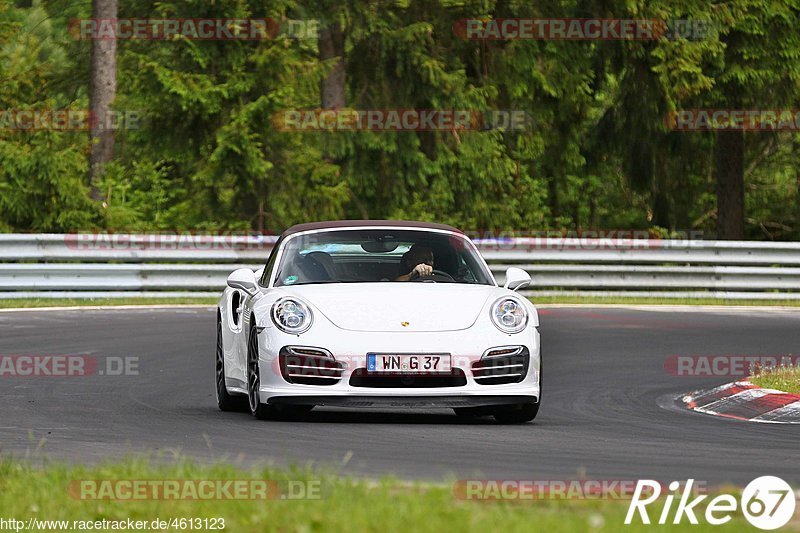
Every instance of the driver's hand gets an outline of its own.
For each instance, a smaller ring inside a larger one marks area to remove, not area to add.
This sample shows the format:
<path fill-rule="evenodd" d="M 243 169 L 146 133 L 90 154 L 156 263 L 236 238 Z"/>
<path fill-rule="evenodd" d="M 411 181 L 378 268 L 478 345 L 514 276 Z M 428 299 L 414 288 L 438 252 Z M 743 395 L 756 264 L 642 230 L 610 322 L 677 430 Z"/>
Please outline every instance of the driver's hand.
<path fill-rule="evenodd" d="M 416 265 L 412 271 L 412 274 L 416 274 L 417 276 L 422 277 L 430 276 L 433 272 L 433 267 L 430 266 L 424 263 L 419 263 L 421 264 Z"/>

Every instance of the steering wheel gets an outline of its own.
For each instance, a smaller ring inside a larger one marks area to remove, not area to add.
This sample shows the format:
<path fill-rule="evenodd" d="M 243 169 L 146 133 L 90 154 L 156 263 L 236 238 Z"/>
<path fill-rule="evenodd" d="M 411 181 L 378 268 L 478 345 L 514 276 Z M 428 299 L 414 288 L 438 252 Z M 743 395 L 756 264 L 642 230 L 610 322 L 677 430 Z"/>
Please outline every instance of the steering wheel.
<path fill-rule="evenodd" d="M 448 281 L 452 282 L 456 280 L 449 274 L 441 270 L 434 269 L 430 275 L 424 276 L 418 276 L 418 275 L 411 279 L 411 281 L 424 281 L 436 282 L 438 277 L 440 281 Z"/>

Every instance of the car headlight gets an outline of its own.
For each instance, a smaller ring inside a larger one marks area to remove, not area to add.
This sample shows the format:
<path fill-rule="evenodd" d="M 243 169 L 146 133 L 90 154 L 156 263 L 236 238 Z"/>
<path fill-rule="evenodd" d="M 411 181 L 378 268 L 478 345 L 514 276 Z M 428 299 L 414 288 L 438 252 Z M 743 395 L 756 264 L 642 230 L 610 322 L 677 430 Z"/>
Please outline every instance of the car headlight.
<path fill-rule="evenodd" d="M 299 334 L 308 330 L 312 324 L 313 316 L 308 306 L 298 300 L 290 298 L 283 298 L 273 303 L 272 312 L 272 319 L 276 326 L 283 331 L 292 334 Z"/>
<path fill-rule="evenodd" d="M 491 317 L 494 324 L 499 330 L 505 333 L 517 333 L 521 331 L 526 327 L 528 320 L 528 313 L 524 305 L 516 299 L 506 297 L 498 300 L 491 306 Z"/>

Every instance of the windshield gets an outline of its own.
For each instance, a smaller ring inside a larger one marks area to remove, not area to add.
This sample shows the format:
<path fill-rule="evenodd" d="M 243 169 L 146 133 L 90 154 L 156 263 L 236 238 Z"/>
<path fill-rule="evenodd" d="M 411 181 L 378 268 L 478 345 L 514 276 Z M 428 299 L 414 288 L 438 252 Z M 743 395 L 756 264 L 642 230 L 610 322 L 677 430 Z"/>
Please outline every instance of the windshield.
<path fill-rule="evenodd" d="M 393 282 L 436 282 L 493 285 L 493 279 L 480 259 L 477 251 L 465 237 L 453 234 L 414 230 L 376 229 L 371 230 L 354 229 L 319 232 L 290 238 L 284 245 L 275 280 L 275 286 L 282 286 L 324 283 Z"/>

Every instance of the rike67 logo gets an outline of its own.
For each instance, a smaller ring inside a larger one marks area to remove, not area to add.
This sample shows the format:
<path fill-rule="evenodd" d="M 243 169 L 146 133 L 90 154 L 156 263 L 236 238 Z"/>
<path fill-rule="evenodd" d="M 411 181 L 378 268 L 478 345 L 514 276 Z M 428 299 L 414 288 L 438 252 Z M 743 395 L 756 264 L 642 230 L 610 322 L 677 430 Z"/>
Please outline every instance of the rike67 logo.
<path fill-rule="evenodd" d="M 680 524 L 684 518 L 691 524 L 699 524 L 698 515 L 704 518 L 706 523 L 713 525 L 721 525 L 728 522 L 739 508 L 749 523 L 762 530 L 775 530 L 787 524 L 794 514 L 796 503 L 795 495 L 790 485 L 782 479 L 774 476 L 762 476 L 750 482 L 743 491 L 739 501 L 732 495 L 726 494 L 718 495 L 705 504 L 705 511 L 701 515 L 700 506 L 709 495 L 703 494 L 691 500 L 694 480 L 690 478 L 683 487 L 682 493 L 678 494 L 681 485 L 677 480 L 668 485 L 669 492 L 664 500 L 664 505 L 656 523 L 662 525 L 669 523 Z M 638 480 L 624 523 L 629 526 L 638 512 L 642 524 L 651 524 L 651 519 L 648 513 L 648 505 L 653 504 L 661 497 L 661 483 L 651 480 Z M 673 502 L 679 496 L 677 506 L 673 512 Z"/>

